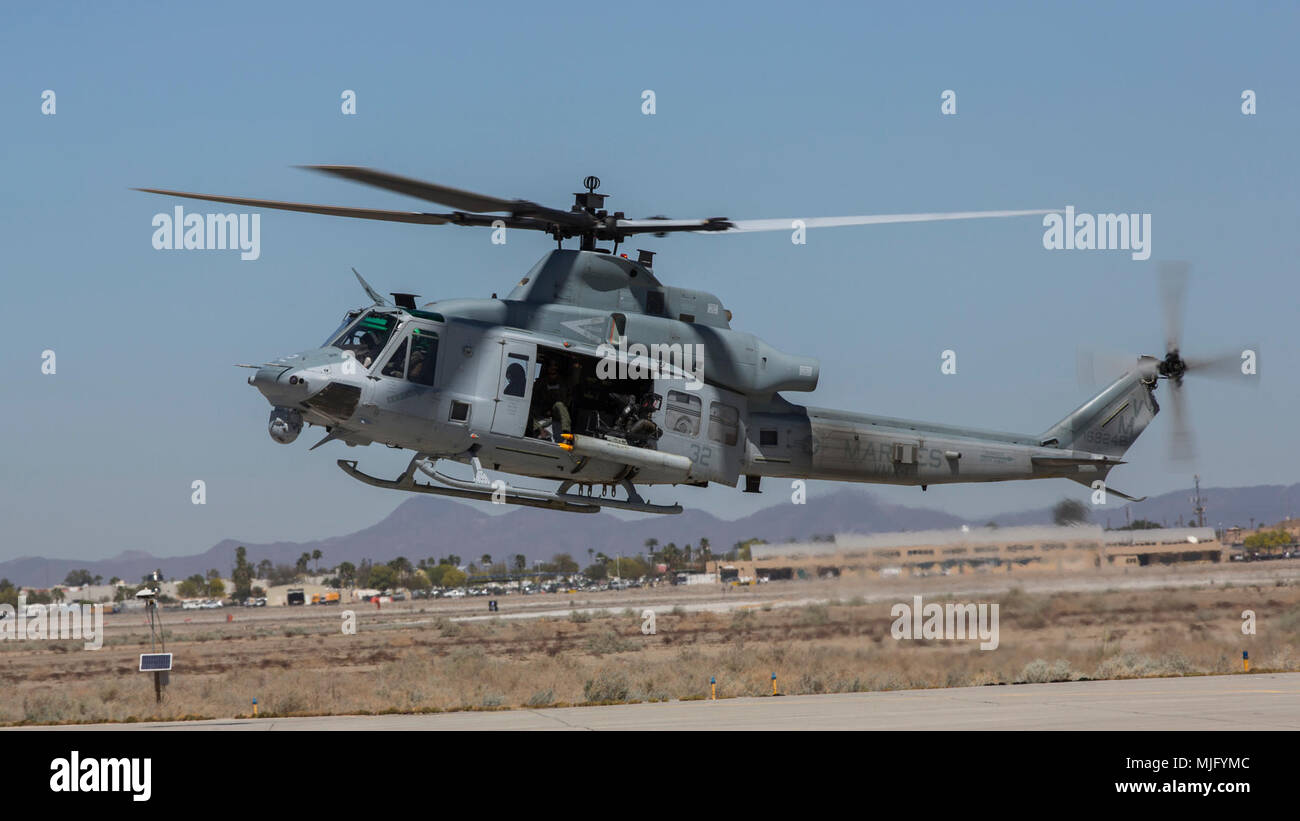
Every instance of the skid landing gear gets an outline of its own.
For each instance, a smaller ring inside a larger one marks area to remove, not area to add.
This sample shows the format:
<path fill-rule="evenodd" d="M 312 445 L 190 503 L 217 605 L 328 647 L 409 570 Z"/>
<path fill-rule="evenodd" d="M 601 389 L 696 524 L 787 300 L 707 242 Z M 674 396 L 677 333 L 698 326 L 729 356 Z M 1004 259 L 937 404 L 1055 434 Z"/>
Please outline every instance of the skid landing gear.
<path fill-rule="evenodd" d="M 610 508 L 662 514 L 679 514 L 683 510 L 680 504 L 668 505 L 660 505 L 647 502 L 639 494 L 630 480 L 623 479 L 620 484 L 628 495 L 627 500 L 620 500 L 610 497 L 577 494 L 568 492 L 575 483 L 570 481 L 562 482 L 555 495 L 558 498 L 584 504 L 594 504 Z"/>
<path fill-rule="evenodd" d="M 566 481 L 554 492 L 535 489 L 511 487 L 503 482 L 491 483 L 476 454 L 469 457 L 476 478 L 468 481 L 454 478 L 438 471 L 436 458 L 416 454 L 398 479 L 386 480 L 371 476 L 359 470 L 355 460 L 338 460 L 339 467 L 351 476 L 369 485 L 389 489 L 401 490 L 577 513 L 596 513 L 603 507 L 661 514 L 677 514 L 682 512 L 681 505 L 658 505 L 645 501 L 630 481 L 625 480 L 621 483 L 629 498 L 625 500 L 569 492 L 575 482 Z M 435 480 L 437 485 L 417 482 L 414 475 L 417 470 Z"/>
<path fill-rule="evenodd" d="M 578 513 L 597 513 L 600 506 L 583 504 L 573 504 L 560 500 L 550 500 L 520 496 L 517 491 L 506 490 L 502 492 L 495 492 L 491 484 L 483 486 L 473 482 L 460 483 L 469 487 L 441 486 L 417 482 L 413 475 L 417 468 L 432 475 L 437 472 L 426 466 L 427 459 L 418 455 L 413 458 L 401 476 L 394 480 L 379 479 L 360 471 L 355 460 L 337 460 L 339 467 L 351 476 L 367 484 L 377 487 L 484 501 L 501 503 Z"/>

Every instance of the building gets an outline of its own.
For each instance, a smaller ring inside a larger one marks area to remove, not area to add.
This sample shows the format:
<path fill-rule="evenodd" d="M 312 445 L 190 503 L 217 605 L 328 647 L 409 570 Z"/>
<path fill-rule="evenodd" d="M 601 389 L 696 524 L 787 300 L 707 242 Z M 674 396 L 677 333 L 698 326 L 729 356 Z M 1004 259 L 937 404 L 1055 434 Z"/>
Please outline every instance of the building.
<path fill-rule="evenodd" d="M 867 535 L 839 534 L 831 541 L 752 545 L 750 561 L 715 561 L 710 568 L 722 582 L 851 576 L 872 577 L 943 575 L 975 573 L 1090 570 L 1106 567 L 1128 567 L 1189 562 L 1222 562 L 1224 550 L 1211 528 L 1179 528 L 1108 532 L 1097 526 L 1038 526 L 902 532 Z"/>

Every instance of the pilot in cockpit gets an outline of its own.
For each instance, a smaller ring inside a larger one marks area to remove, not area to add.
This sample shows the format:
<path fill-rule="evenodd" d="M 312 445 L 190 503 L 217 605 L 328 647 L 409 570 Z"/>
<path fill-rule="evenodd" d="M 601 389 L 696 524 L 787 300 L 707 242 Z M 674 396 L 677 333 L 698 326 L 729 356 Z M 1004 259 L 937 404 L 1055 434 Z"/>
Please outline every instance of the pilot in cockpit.
<path fill-rule="evenodd" d="M 373 313 L 368 313 L 337 337 L 331 345 L 353 354 L 357 362 L 366 368 L 370 367 L 389 339 L 395 323 L 391 316 Z"/>

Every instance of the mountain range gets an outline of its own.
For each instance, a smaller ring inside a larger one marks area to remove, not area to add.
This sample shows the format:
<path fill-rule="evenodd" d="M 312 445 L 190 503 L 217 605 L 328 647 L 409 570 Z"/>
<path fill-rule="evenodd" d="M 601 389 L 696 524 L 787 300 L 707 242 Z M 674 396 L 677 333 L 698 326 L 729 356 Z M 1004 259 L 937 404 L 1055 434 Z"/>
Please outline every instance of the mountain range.
<path fill-rule="evenodd" d="M 967 520 L 935 509 L 889 504 L 860 488 L 846 488 L 810 498 L 806 504 L 778 503 L 741 519 L 724 520 L 702 510 L 689 510 L 679 515 L 627 520 L 604 514 L 579 515 L 524 508 L 494 516 L 473 505 L 423 495 L 405 500 L 381 521 L 350 534 L 312 541 L 260 543 L 228 538 L 197 555 L 162 557 L 131 550 L 106 559 L 24 557 L 0 562 L 0 578 L 38 588 L 61 582 L 70 570 L 84 568 L 107 579 L 115 576 L 132 581 L 157 568 L 168 578 L 181 578 L 215 568 L 226 576 L 233 566 L 236 546 L 245 545 L 251 562 L 269 559 L 276 564 L 293 564 L 301 554 L 321 550 L 324 566 L 367 558 L 380 563 L 401 556 L 416 560 L 456 554 L 465 562 L 476 561 L 485 553 L 497 560 L 522 553 L 531 563 L 564 551 L 585 566 L 593 552 L 628 555 L 643 551 L 646 539 L 696 545 L 706 536 L 716 553 L 725 551 L 737 542 L 752 538 L 782 542 L 838 533 L 872 533 L 985 525 L 989 520 L 1003 526 L 1051 523 L 1051 507 Z M 1203 489 L 1209 500 L 1208 527 L 1273 523 L 1300 511 L 1299 484 Z M 1091 515 L 1094 523 L 1121 527 L 1129 516 L 1175 526 L 1191 519 L 1191 491 L 1172 492 Z"/>

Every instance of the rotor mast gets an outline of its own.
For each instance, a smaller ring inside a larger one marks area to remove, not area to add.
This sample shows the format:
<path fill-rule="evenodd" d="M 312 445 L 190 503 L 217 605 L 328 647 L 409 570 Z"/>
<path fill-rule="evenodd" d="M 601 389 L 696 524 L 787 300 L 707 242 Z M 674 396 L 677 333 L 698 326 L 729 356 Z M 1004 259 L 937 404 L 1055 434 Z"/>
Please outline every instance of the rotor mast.
<path fill-rule="evenodd" d="M 625 219 L 624 212 L 616 212 L 611 216 L 603 207 L 608 194 L 595 193 L 601 184 L 600 178 L 590 174 L 583 181 L 586 192 L 574 192 L 575 202 L 570 211 L 576 214 L 585 214 L 593 221 L 593 227 L 580 233 L 580 250 L 589 251 L 596 251 L 597 226 L 604 224 L 611 218 L 615 221 Z M 562 243 L 563 235 L 556 225 L 551 232 L 558 243 Z M 608 237 L 615 243 L 615 251 L 619 242 L 619 236 Z"/>

